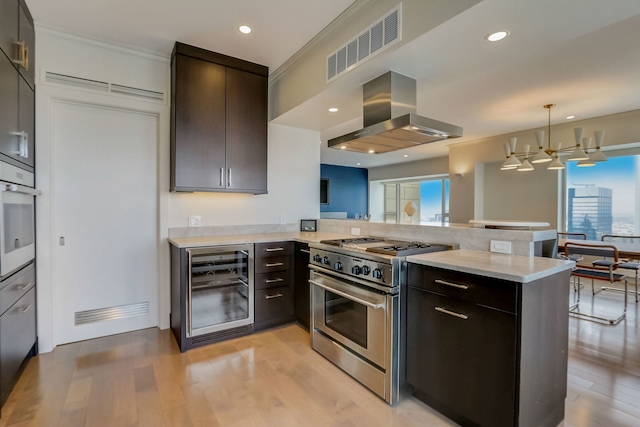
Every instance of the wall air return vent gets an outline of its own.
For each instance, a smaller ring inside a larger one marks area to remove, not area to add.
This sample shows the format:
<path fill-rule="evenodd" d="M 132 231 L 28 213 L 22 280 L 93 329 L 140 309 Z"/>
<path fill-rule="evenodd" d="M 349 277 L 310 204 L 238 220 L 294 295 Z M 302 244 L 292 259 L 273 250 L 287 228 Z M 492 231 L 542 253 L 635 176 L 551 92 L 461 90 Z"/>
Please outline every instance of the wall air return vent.
<path fill-rule="evenodd" d="M 79 325 L 112 320 L 116 320 L 131 317 L 147 315 L 149 312 L 149 306 L 148 302 L 142 302 L 133 304 L 103 308 L 78 312 L 75 313 L 75 325 Z"/>
<path fill-rule="evenodd" d="M 165 93 L 126 86 L 113 83 L 104 82 L 51 72 L 45 72 L 45 82 L 60 85 L 68 86 L 76 88 L 112 94 L 123 95 L 140 99 L 163 102 L 165 101 Z"/>
<path fill-rule="evenodd" d="M 327 57 L 326 64 L 327 68 L 326 73 L 327 79 L 328 84 L 343 73 L 348 71 L 363 61 L 368 59 L 384 51 L 398 42 L 402 39 L 401 23 L 402 7 L 401 3 L 372 24 L 357 36 L 340 47 Z"/>

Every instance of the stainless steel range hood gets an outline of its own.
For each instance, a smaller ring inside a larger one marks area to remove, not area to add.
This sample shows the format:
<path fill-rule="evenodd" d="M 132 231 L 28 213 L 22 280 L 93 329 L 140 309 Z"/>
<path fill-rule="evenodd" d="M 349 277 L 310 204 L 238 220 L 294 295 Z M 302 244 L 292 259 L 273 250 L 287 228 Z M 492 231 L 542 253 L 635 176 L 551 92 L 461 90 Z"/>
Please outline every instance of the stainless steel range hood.
<path fill-rule="evenodd" d="M 390 71 L 365 84 L 363 88 L 363 104 L 364 128 L 360 130 L 338 137 L 329 140 L 327 145 L 331 148 L 366 153 L 379 154 L 451 138 L 456 138 L 462 136 L 462 128 L 457 126 L 416 115 L 416 81 L 409 77 Z"/>

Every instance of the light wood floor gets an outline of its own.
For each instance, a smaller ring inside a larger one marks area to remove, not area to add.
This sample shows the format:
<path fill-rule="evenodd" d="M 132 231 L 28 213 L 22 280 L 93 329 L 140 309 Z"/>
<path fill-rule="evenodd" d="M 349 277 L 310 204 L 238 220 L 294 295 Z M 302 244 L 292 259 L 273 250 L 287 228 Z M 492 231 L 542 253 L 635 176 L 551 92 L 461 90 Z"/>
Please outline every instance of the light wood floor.
<path fill-rule="evenodd" d="M 311 349 L 307 332 L 296 324 L 193 350 L 181 355 L 170 332 L 150 329 L 66 345 L 32 359 L 2 411 L 0 426 L 304 426 L 445 426 L 455 425 L 419 401 L 409 397 L 392 408 Z M 564 426 L 640 426 L 640 332 L 638 322 L 638 305 L 630 299 L 627 319 L 616 327 L 570 318 L 569 379 Z M 622 294 L 607 293 L 596 296 L 595 310 L 621 308 Z M 584 292 L 582 309 L 591 307 L 589 292 Z"/>

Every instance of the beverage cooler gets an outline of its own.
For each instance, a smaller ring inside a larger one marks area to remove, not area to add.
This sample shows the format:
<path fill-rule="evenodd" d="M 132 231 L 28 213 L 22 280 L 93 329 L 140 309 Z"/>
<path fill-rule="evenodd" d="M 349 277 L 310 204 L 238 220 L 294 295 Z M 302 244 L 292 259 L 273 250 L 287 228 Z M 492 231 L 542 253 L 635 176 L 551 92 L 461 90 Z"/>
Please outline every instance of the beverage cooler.
<path fill-rule="evenodd" d="M 192 247 L 182 248 L 171 245 L 171 327 L 181 351 L 235 337 L 252 333 L 254 329 L 254 244 L 241 244 L 204 247 Z"/>

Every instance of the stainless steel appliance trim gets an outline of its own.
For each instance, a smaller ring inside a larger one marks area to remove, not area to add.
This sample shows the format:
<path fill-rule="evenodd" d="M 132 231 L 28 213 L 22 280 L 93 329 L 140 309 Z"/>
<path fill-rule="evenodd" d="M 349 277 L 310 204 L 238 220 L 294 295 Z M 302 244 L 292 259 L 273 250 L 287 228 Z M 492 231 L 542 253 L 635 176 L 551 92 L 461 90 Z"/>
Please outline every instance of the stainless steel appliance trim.
<path fill-rule="evenodd" d="M 399 287 L 395 286 L 391 287 L 386 285 L 381 285 L 377 283 L 369 281 L 345 274 L 313 264 L 308 264 L 309 268 L 319 272 L 325 273 L 338 278 L 349 281 L 388 293 L 397 293 Z"/>
<path fill-rule="evenodd" d="M 40 194 L 40 191 L 22 185 L 1 181 L 0 182 L 0 275 L 2 278 L 15 270 L 26 264 L 35 258 L 35 195 Z M 21 218 L 20 226 L 24 226 L 24 230 L 30 227 L 30 231 L 24 235 L 18 235 L 14 242 L 14 246 L 11 249 L 5 246 L 5 233 L 9 232 L 5 228 L 5 211 L 4 206 L 8 204 L 18 204 L 30 207 L 30 218 Z M 7 176 L 12 174 L 16 174 L 16 179 L 22 179 L 26 184 L 33 175 L 29 172 L 21 170 L 3 162 L 0 162 L 0 175 Z M 32 241 L 29 243 L 22 242 L 19 238 L 29 237 Z"/>
<path fill-rule="evenodd" d="M 393 299 L 399 297 L 395 295 L 382 295 L 354 286 L 350 286 L 330 277 L 320 274 L 312 269 L 310 282 L 311 286 L 312 312 L 312 327 L 356 353 L 373 364 L 385 369 L 388 363 L 386 349 L 388 338 L 386 334 L 388 315 Z M 348 295 L 341 295 L 342 297 L 364 306 L 367 311 L 366 331 L 367 347 L 364 347 L 326 325 L 325 308 L 325 292 L 334 292 L 338 287 L 338 291 L 342 290 Z M 384 309 L 379 310 L 355 300 L 359 299 L 374 299 L 376 305 L 382 301 L 386 302 Z M 321 281 L 324 286 L 318 286 L 312 282 Z"/>
<path fill-rule="evenodd" d="M 224 245 L 186 249 L 188 263 L 187 280 L 187 293 L 188 299 L 186 305 L 186 337 L 190 338 L 234 328 L 254 324 L 254 306 L 254 248 L 253 244 L 239 244 L 237 245 Z M 191 318 L 192 313 L 191 308 L 191 300 L 192 296 L 191 292 L 192 280 L 191 274 L 192 262 L 192 255 L 211 254 L 231 251 L 236 251 L 241 253 L 247 257 L 248 276 L 247 274 L 248 283 L 239 281 L 247 287 L 248 301 L 248 314 L 247 318 L 196 329 L 193 329 Z"/>
<path fill-rule="evenodd" d="M 441 312 L 445 314 L 453 316 L 466 320 L 468 319 L 468 316 L 464 314 L 453 312 L 451 311 L 438 306 L 436 306 L 435 309 L 436 311 Z"/>
<path fill-rule="evenodd" d="M 467 285 L 458 284 L 454 283 L 439 279 L 436 279 L 435 282 L 439 284 L 441 284 L 466 290 L 469 288 Z"/>
<path fill-rule="evenodd" d="M 361 304 L 376 310 L 385 307 L 386 301 L 382 301 L 378 303 L 372 302 L 367 301 L 361 298 L 356 297 L 351 293 L 345 290 L 341 290 L 337 289 L 337 283 L 333 283 L 335 287 L 327 286 L 319 282 L 313 280 L 309 280 L 309 284 L 310 283 L 324 289 L 336 294 L 344 297 Z"/>

